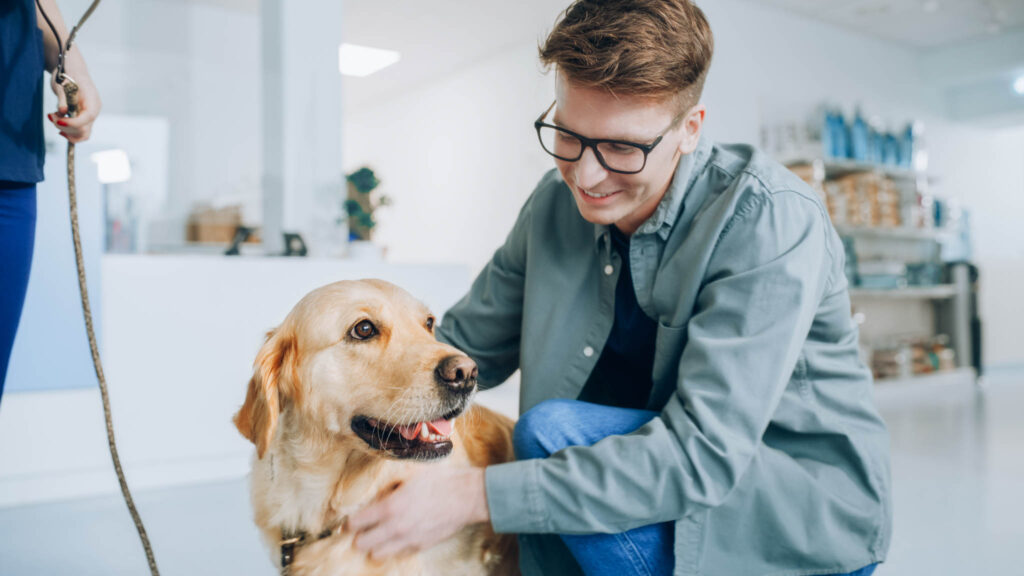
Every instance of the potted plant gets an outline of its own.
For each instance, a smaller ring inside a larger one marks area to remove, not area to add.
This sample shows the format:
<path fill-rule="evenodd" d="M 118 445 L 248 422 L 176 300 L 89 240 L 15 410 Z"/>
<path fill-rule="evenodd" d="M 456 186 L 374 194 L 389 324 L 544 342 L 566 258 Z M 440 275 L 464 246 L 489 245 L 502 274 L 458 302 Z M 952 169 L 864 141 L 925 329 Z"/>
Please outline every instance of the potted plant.
<path fill-rule="evenodd" d="M 372 245 L 373 230 L 377 224 L 374 213 L 379 207 L 391 205 L 390 197 L 375 192 L 381 182 L 369 166 L 364 166 L 346 176 L 347 195 L 344 204 L 344 209 L 348 222 L 350 246 L 350 254 L 355 257 L 365 256 L 367 253 L 379 256 L 381 252 L 379 247 Z"/>

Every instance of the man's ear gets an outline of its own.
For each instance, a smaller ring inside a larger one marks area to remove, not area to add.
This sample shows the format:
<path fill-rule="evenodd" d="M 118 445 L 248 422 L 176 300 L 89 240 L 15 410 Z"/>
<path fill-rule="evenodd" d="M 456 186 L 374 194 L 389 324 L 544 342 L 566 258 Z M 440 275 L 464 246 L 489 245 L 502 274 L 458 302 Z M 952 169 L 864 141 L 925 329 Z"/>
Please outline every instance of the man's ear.
<path fill-rule="evenodd" d="M 274 436 L 279 416 L 284 402 L 298 400 L 299 388 L 296 377 L 297 349 L 295 335 L 290 331 L 279 328 L 269 332 L 265 341 L 256 358 L 245 401 L 238 413 L 234 417 L 235 426 L 243 436 L 255 444 L 258 457 L 262 458 Z"/>
<path fill-rule="evenodd" d="M 681 122 L 683 137 L 680 143 L 679 148 L 680 152 L 685 155 L 694 152 L 698 146 L 706 113 L 706 105 L 699 103 L 689 110 Z"/>

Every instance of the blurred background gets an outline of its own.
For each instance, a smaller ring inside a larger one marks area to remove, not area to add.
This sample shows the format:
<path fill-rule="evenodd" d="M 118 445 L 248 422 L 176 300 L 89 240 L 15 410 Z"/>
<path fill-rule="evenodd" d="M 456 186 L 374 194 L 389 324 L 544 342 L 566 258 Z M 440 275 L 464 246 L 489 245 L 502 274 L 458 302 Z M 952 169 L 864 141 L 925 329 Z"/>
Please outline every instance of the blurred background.
<path fill-rule="evenodd" d="M 87 265 L 123 460 L 164 574 L 275 574 L 250 519 L 246 481 L 251 447 L 231 426 L 263 336 L 307 290 L 340 278 L 380 277 L 399 283 L 440 313 L 459 298 L 505 236 L 538 179 L 554 165 L 537 143 L 532 121 L 554 100 L 553 78 L 537 62 L 537 48 L 568 1 L 342 0 L 105 0 L 77 39 L 105 104 L 90 141 L 79 146 L 78 179 Z M 1024 347 L 1019 345 L 1024 319 L 1024 3 L 1017 0 L 719 0 L 700 2 L 715 33 L 716 50 L 704 94 L 707 138 L 754 144 L 789 166 L 820 193 L 846 246 L 854 317 L 861 326 L 862 355 L 876 375 L 875 398 L 892 431 L 896 533 L 883 575 L 1013 573 L 1019 571 L 1013 545 L 1023 541 L 1021 479 L 1024 475 Z M 29 291 L 0 411 L 0 574 L 142 574 L 145 563 L 106 454 L 101 409 L 80 313 L 67 213 L 62 139 L 47 125 L 46 181 L 40 184 L 36 251 Z M 480 398 L 514 417 L 518 398 L 516 378 Z M 59 0 L 66 21 L 77 21 L 88 0 Z M 47 90 L 46 111 L 57 106 Z"/>

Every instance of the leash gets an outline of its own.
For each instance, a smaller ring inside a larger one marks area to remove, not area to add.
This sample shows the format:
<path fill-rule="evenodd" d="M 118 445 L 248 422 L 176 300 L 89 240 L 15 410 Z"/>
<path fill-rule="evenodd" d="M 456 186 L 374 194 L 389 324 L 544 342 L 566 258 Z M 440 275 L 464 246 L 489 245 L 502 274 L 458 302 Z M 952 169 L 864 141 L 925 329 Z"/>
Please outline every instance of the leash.
<path fill-rule="evenodd" d="M 75 253 L 82 308 L 94 367 L 98 379 L 104 413 L 109 450 L 124 499 L 135 525 L 144 549 L 152 576 L 159 576 L 159 571 L 141 518 L 136 508 L 121 466 L 115 440 L 108 391 L 93 326 L 93 322 L 89 299 L 79 230 L 75 178 L 75 144 L 69 141 L 67 151 L 67 168 L 71 226 Z M 69 117 L 77 116 L 78 109 L 78 85 L 65 72 L 65 55 L 71 49 L 72 43 L 79 30 L 101 1 L 94 0 L 78 22 L 72 29 L 65 44 L 61 44 L 59 34 L 43 8 L 40 0 L 36 0 L 36 4 L 58 43 L 58 64 L 55 73 L 55 81 L 63 88 L 66 97 Z"/>
<path fill-rule="evenodd" d="M 309 545 L 340 533 L 347 518 L 343 518 L 342 520 L 314 535 L 304 531 L 289 531 L 282 529 L 280 543 L 280 576 L 291 576 L 291 566 L 294 561 L 296 552 L 303 547 Z"/>

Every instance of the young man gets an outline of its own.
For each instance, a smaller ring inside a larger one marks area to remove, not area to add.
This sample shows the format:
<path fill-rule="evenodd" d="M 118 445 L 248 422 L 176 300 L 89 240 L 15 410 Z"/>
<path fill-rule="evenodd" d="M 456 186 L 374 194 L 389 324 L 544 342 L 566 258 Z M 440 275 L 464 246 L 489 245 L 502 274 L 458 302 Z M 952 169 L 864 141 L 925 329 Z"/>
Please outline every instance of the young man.
<path fill-rule="evenodd" d="M 470 522 L 490 521 L 497 531 L 520 533 L 522 570 L 529 574 L 668 574 L 759 575 L 870 574 L 888 551 L 891 521 L 887 432 L 871 401 L 871 376 L 858 357 L 857 330 L 851 319 L 842 245 L 815 193 L 782 167 L 748 146 L 717 146 L 700 137 L 706 108 L 698 102 L 712 55 L 712 35 L 702 12 L 687 0 L 578 0 L 568 9 L 541 49 L 541 60 L 555 69 L 556 101 L 536 122 L 540 142 L 557 163 L 526 203 L 508 239 L 477 278 L 469 294 L 446 314 L 438 336 L 468 353 L 479 364 L 481 388 L 495 386 L 521 368 L 521 416 L 515 438 L 518 461 L 485 469 L 423 474 L 350 520 L 359 546 L 378 556 L 433 544 Z"/>

